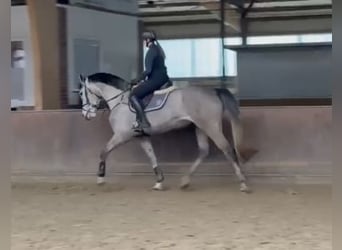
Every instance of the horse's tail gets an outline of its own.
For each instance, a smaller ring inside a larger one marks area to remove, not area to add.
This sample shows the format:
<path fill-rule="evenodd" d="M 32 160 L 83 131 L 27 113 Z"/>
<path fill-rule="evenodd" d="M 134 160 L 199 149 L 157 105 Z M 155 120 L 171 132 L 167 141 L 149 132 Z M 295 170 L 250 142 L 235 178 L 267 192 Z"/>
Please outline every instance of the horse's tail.
<path fill-rule="evenodd" d="M 223 106 L 224 111 L 222 116 L 231 122 L 232 132 L 232 136 L 234 148 L 239 158 L 241 159 L 239 152 L 239 147 L 241 146 L 243 133 L 240 117 L 239 103 L 238 102 L 232 93 L 227 89 L 216 89 L 216 92 Z"/>

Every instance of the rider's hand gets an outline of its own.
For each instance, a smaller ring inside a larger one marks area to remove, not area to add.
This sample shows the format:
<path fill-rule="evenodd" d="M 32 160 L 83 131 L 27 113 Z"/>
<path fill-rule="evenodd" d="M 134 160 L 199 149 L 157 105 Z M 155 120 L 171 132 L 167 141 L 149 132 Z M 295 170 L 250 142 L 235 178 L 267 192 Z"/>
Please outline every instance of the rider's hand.
<path fill-rule="evenodd" d="M 138 84 L 140 82 L 136 79 L 133 79 L 130 84 L 131 84 L 132 87 Z"/>

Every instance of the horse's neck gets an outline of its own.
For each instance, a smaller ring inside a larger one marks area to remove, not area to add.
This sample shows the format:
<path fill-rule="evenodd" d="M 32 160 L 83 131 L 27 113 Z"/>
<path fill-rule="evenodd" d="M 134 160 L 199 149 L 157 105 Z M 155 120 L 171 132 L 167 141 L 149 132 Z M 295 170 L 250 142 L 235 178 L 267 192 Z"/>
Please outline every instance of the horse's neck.
<path fill-rule="evenodd" d="M 101 90 L 103 98 L 106 100 L 108 105 L 110 109 L 112 109 L 116 106 L 122 101 L 122 97 L 121 96 L 117 96 L 123 91 L 107 85 L 101 84 Z M 114 98 L 115 97 L 117 98 Z"/>

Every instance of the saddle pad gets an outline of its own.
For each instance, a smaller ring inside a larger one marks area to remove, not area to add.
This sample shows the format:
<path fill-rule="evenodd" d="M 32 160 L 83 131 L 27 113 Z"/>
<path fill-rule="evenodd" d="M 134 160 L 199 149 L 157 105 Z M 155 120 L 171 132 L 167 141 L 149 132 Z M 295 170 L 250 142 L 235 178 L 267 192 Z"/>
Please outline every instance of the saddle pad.
<path fill-rule="evenodd" d="M 155 91 L 152 97 L 144 110 L 146 111 L 144 112 L 150 112 L 162 109 L 164 106 L 170 94 L 175 88 L 173 87 L 169 87 L 169 88 L 158 91 Z M 135 112 L 130 103 L 129 107 L 131 111 L 135 113 Z"/>

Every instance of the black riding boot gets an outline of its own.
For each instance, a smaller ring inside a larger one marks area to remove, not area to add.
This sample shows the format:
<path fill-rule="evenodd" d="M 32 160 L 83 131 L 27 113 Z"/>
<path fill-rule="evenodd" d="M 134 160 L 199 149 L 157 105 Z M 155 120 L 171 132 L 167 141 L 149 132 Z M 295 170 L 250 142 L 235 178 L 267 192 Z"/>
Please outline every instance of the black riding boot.
<path fill-rule="evenodd" d="M 136 96 L 131 96 L 130 101 L 131 99 L 131 103 L 137 114 L 137 121 L 139 126 L 138 129 L 143 129 L 143 130 L 150 127 L 150 124 L 146 116 L 143 108 L 140 102 Z"/>

